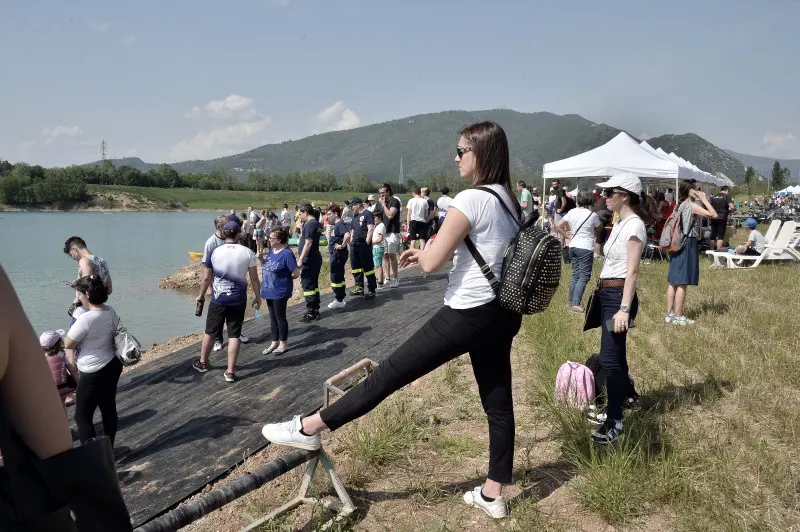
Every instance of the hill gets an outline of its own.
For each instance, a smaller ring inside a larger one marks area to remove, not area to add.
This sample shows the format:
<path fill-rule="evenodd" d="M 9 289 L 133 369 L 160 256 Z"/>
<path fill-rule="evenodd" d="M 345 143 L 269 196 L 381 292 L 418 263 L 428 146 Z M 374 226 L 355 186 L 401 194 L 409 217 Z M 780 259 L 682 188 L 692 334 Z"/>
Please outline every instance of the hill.
<path fill-rule="evenodd" d="M 799 183 L 798 179 L 800 176 L 800 159 L 779 159 L 738 153 L 731 150 L 724 150 L 730 155 L 741 161 L 748 166 L 752 166 L 757 173 L 763 176 L 770 176 L 776 159 L 782 166 L 790 169 L 791 175 L 790 181 L 793 186 Z"/>
<path fill-rule="evenodd" d="M 620 130 L 604 124 L 598 124 L 574 114 L 560 115 L 544 112 L 524 113 L 503 109 L 480 111 L 449 111 L 413 116 L 345 131 L 330 132 L 296 140 L 262 146 L 240 154 L 209 160 L 188 161 L 171 164 L 177 171 L 191 173 L 208 173 L 218 168 L 243 179 L 251 170 L 281 175 L 293 172 L 325 171 L 342 177 L 351 174 L 365 174 L 374 181 L 397 180 L 402 157 L 405 179 L 419 179 L 433 173 L 455 172 L 455 133 L 466 124 L 482 120 L 492 120 L 501 123 L 509 136 L 512 170 L 524 177 L 539 176 L 545 163 L 574 155 L 599 146 L 618 134 Z M 647 140 L 652 145 L 680 155 L 708 172 L 722 172 L 738 183 L 744 180 L 745 164 L 694 133 L 680 135 L 665 135 Z M 115 167 L 126 164 L 145 171 L 157 166 L 135 158 L 112 160 Z"/>
<path fill-rule="evenodd" d="M 541 172 L 542 165 L 549 161 L 573 155 L 600 145 L 620 131 L 604 124 L 596 124 L 577 115 L 557 115 L 549 113 L 521 113 L 509 110 L 451 111 L 419 115 L 344 131 L 325 133 L 298 140 L 263 146 L 240 154 L 207 161 L 192 161 L 173 164 L 177 170 L 187 172 L 206 172 L 219 167 L 240 174 L 255 170 L 280 174 L 320 170 L 343 176 L 352 173 L 364 173 L 374 180 L 397 180 L 402 157 L 405 178 L 421 178 L 428 174 L 454 170 L 456 132 L 466 124 L 482 120 L 494 120 L 503 126 L 509 137 L 512 157 L 512 169 L 522 175 L 534 175 Z"/>
<path fill-rule="evenodd" d="M 143 172 L 147 172 L 151 169 L 158 168 L 159 164 L 147 163 L 137 157 L 125 157 L 127 158 L 115 159 L 110 159 L 110 160 L 114 167 L 129 166 L 133 167 Z M 98 160 L 94 162 L 83 165 L 81 166 L 92 166 L 99 165 L 103 162 Z"/>
<path fill-rule="evenodd" d="M 746 169 L 745 163 L 701 137 L 692 133 L 678 135 L 668 134 L 646 140 L 654 149 L 659 147 L 668 153 L 673 152 L 677 155 L 691 162 L 702 170 L 713 173 L 721 172 L 738 184 L 743 183 Z"/>

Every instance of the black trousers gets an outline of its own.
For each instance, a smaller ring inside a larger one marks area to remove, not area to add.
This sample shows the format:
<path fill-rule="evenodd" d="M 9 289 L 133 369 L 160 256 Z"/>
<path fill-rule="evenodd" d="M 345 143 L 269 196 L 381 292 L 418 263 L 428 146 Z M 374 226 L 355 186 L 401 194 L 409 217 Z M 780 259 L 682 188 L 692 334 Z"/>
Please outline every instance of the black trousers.
<path fill-rule="evenodd" d="M 288 338 L 288 321 L 286 316 L 288 299 L 272 300 L 268 298 L 267 303 L 269 312 L 271 325 L 271 338 L 273 342 L 278 341 L 286 341 Z"/>
<path fill-rule="evenodd" d="M 307 256 L 301 268 L 301 284 L 308 312 L 318 312 L 320 307 L 319 276 L 322 264 L 322 259 L 321 254 Z"/>
<path fill-rule="evenodd" d="M 600 370 L 604 375 L 607 394 L 607 417 L 609 421 L 623 421 L 623 405 L 625 398 L 635 394 L 630 381 L 626 349 L 627 330 L 621 333 L 616 333 L 607 327 L 607 322 L 619 311 L 623 294 L 623 287 L 601 288 L 597 293 L 600 299 L 602 314 L 600 358 Z M 629 317 L 629 326 L 638 313 L 638 295 L 634 294 Z"/>
<path fill-rule="evenodd" d="M 349 253 L 347 249 L 331 252 L 330 257 L 330 276 L 331 286 L 337 301 L 343 301 L 346 295 L 345 288 L 345 266 L 347 262 Z"/>
<path fill-rule="evenodd" d="M 352 246 L 351 267 L 356 286 L 364 288 L 364 278 L 366 275 L 368 292 L 375 292 L 377 288 L 371 245 L 364 241 L 355 241 Z"/>
<path fill-rule="evenodd" d="M 495 301 L 475 308 L 459 310 L 444 306 L 434 316 L 383 362 L 377 368 L 370 376 L 320 413 L 323 421 L 332 431 L 370 411 L 389 395 L 447 362 L 465 353 L 469 353 L 482 404 L 488 419 L 489 431 L 489 479 L 506 484 L 512 481 L 515 430 L 513 408 L 510 354 L 512 341 L 521 326 L 521 315 L 503 309 Z"/>
<path fill-rule="evenodd" d="M 81 373 L 76 391 L 76 399 L 74 417 L 78 430 L 81 444 L 97 436 L 93 421 L 94 412 L 99 407 L 101 412 L 104 432 L 113 445 L 118 425 L 118 417 L 116 407 L 116 396 L 118 383 L 123 367 L 119 359 L 115 356 L 107 365 L 94 373 Z"/>

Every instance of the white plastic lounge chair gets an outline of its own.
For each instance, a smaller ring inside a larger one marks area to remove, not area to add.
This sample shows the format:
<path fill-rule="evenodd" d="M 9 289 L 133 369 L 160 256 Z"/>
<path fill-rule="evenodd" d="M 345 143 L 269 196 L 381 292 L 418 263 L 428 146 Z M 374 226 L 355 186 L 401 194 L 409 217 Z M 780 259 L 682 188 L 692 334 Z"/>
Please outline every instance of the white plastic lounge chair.
<path fill-rule="evenodd" d="M 800 260 L 800 252 L 791 245 L 791 240 L 797 227 L 797 222 L 791 221 L 787 221 L 781 228 L 774 242 L 768 243 L 764 251 L 759 256 L 751 255 L 738 255 L 725 252 L 711 251 L 706 251 L 706 254 L 712 256 L 715 260 L 723 258 L 727 261 L 727 267 L 731 269 L 751 269 L 756 268 L 763 260 Z M 739 265 L 747 261 L 753 261 L 753 264 L 748 266 Z"/>
<path fill-rule="evenodd" d="M 781 226 L 782 222 L 781 220 L 773 220 L 768 228 L 767 232 L 765 233 L 764 238 L 767 244 L 769 244 L 773 242 L 778 234 L 779 230 Z"/>

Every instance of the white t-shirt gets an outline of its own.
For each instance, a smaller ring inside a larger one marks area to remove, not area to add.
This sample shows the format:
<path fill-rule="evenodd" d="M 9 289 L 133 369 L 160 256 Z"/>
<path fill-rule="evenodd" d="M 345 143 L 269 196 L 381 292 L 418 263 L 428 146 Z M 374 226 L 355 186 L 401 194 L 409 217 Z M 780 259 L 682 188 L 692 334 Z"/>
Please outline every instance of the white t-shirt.
<path fill-rule="evenodd" d="M 439 217 L 445 217 L 448 209 L 452 202 L 452 198 L 449 196 L 441 196 L 437 201 L 437 206 L 439 213 Z"/>
<path fill-rule="evenodd" d="M 451 202 L 449 209 L 456 209 L 467 217 L 471 228 L 469 235 L 476 248 L 496 276 L 500 277 L 505 250 L 519 231 L 519 225 L 498 203 L 497 199 L 486 191 L 469 189 L 459 193 Z M 452 269 L 448 277 L 449 281 L 444 300 L 444 304 L 454 309 L 468 309 L 488 303 L 495 299 L 495 294 L 490 285 L 464 243 L 462 242 L 455 251 Z M 516 198 L 511 198 L 502 185 L 488 185 L 503 198 L 510 211 L 515 213 Z"/>
<path fill-rule="evenodd" d="M 252 251 L 246 247 L 238 244 L 226 243 L 214 249 L 211 255 L 204 263 L 207 268 L 211 268 L 213 272 L 212 293 L 211 301 L 220 306 L 243 306 L 247 304 L 248 269 L 256 267 L 255 257 Z"/>
<path fill-rule="evenodd" d="M 378 222 L 374 227 L 372 237 L 373 243 L 379 235 L 383 237 L 379 243 L 373 245 L 374 248 L 383 248 L 386 244 L 386 233 L 384 224 L 382 222 Z"/>
<path fill-rule="evenodd" d="M 628 241 L 634 237 L 638 238 L 643 244 L 647 242 L 647 235 L 645 226 L 642 220 L 636 215 L 632 215 L 624 220 L 617 222 L 613 227 L 603 249 L 605 256 L 605 261 L 600 276 L 601 279 L 618 279 L 627 277 L 627 249 Z"/>
<path fill-rule="evenodd" d="M 78 342 L 77 363 L 78 370 L 82 373 L 93 373 L 101 369 L 115 358 L 114 337 L 114 313 L 110 311 L 94 311 L 90 310 L 80 314 L 67 333 L 68 337 Z"/>
<path fill-rule="evenodd" d="M 283 227 L 289 227 L 291 224 L 292 217 L 288 210 L 284 208 L 281 212 L 280 217 L 280 222 Z"/>
<path fill-rule="evenodd" d="M 570 211 L 561 219 L 566 221 L 570 230 L 573 234 L 569 244 L 571 248 L 590 250 L 594 250 L 594 234 L 595 230 L 601 223 L 598 216 L 593 212 L 588 209 L 581 207 L 570 209 Z"/>
<path fill-rule="evenodd" d="M 752 230 L 748 238 L 748 242 L 752 242 L 751 246 L 755 251 L 759 253 L 763 253 L 766 248 L 766 240 L 760 232 L 756 230 Z"/>
<path fill-rule="evenodd" d="M 407 208 L 410 214 L 411 221 L 426 222 L 428 211 L 428 205 L 426 199 L 414 197 L 407 202 Z"/>

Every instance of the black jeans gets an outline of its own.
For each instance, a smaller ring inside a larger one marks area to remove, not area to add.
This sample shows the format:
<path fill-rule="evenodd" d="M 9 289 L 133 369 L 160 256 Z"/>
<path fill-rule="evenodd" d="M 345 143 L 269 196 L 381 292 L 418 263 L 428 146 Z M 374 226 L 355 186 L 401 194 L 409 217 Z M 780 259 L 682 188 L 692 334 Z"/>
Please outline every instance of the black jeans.
<path fill-rule="evenodd" d="M 288 321 L 286 316 L 288 299 L 284 298 L 285 299 L 276 300 L 268 299 L 267 304 L 269 312 L 271 325 L 271 338 L 273 342 L 282 341 L 286 341 L 288 338 Z"/>
<path fill-rule="evenodd" d="M 113 446 L 118 424 L 118 417 L 116 407 L 116 396 L 118 383 L 123 367 L 119 359 L 115 356 L 111 361 L 98 371 L 91 373 L 81 373 L 76 391 L 76 399 L 74 417 L 78 430 L 81 443 L 85 443 L 96 436 L 93 420 L 94 413 L 99 406 L 101 412 L 104 432 Z"/>
<path fill-rule="evenodd" d="M 614 315 L 619 311 L 622 301 L 623 291 L 622 287 L 601 288 L 597 293 L 601 304 L 602 312 L 600 359 L 601 370 L 604 375 L 607 394 L 607 417 L 609 421 L 621 421 L 623 417 L 622 411 L 625 398 L 633 393 L 630 380 L 626 352 L 626 345 L 627 331 L 620 333 L 615 333 L 607 328 L 607 321 L 612 320 Z M 634 294 L 629 317 L 629 326 L 635 318 L 638 311 L 638 296 Z"/>
<path fill-rule="evenodd" d="M 515 436 L 510 355 L 512 341 L 521 326 L 521 315 L 503 309 L 495 301 L 475 308 L 459 310 L 444 306 L 424 325 L 391 355 L 366 379 L 320 413 L 322 420 L 330 429 L 334 430 L 372 410 L 384 399 L 404 386 L 425 375 L 447 362 L 469 352 L 482 403 L 489 425 L 489 479 L 505 484 L 511 484 Z"/>

